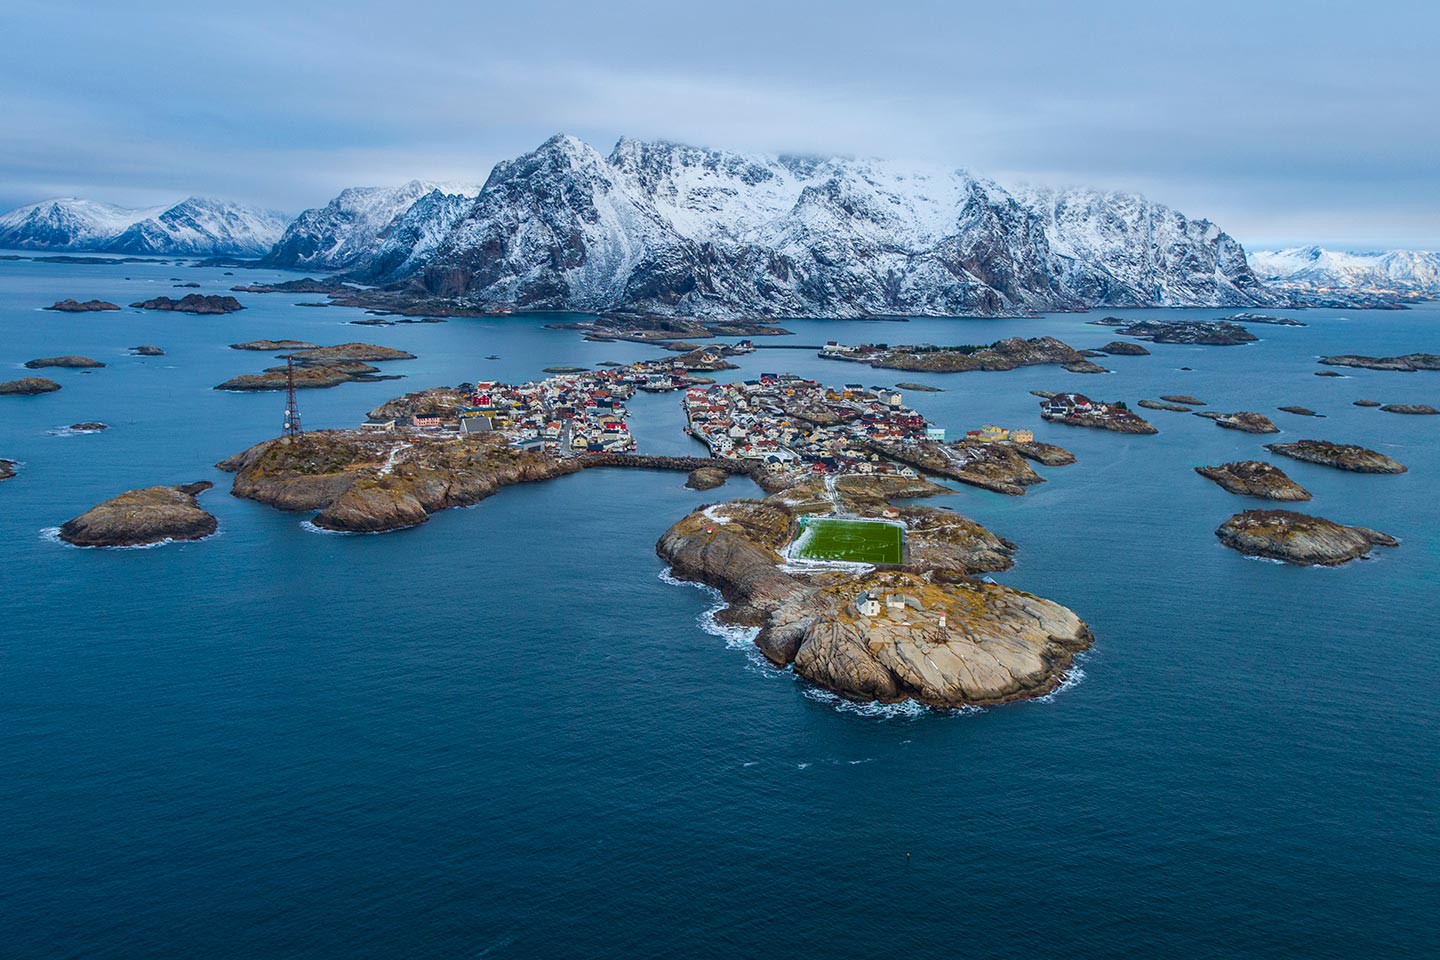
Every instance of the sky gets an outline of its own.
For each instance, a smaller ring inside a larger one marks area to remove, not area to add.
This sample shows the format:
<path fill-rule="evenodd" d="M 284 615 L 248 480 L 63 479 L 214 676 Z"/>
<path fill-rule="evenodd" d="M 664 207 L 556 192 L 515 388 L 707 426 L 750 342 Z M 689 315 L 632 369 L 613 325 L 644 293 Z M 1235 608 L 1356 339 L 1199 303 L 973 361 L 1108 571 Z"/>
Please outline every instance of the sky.
<path fill-rule="evenodd" d="M 740 151 L 842 154 L 963 168 L 1006 184 L 1081 185 L 1134 191 L 1220 225 L 1251 249 L 1311 243 L 1343 248 L 1440 247 L 1440 141 L 1434 64 L 1440 61 L 1440 5 L 1418 2 L 1331 3 L 1326 0 L 1214 0 L 1201 4 L 1003 0 L 659 3 L 640 0 L 492 2 L 196 2 L 5 0 L 0 5 L 0 209 L 55 196 L 79 196 L 139 207 L 203 194 L 294 212 L 322 204 L 346 186 L 397 184 L 413 178 L 482 183 L 493 165 L 566 131 L 606 152 L 622 134 Z"/>

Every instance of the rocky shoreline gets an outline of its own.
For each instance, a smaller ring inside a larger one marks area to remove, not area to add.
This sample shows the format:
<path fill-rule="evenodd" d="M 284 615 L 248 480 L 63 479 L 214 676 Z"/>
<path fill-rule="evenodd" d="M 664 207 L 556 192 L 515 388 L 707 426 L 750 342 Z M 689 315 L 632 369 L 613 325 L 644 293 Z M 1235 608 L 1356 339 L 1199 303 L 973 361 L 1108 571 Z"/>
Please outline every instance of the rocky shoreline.
<path fill-rule="evenodd" d="M 890 702 L 910 700 L 941 708 L 996 704 L 1042 696 L 1061 684 L 1076 655 L 1094 642 L 1086 624 L 1066 607 L 1017 590 L 973 579 L 971 575 L 1009 567 L 1015 546 L 962 516 L 928 507 L 904 507 L 895 511 L 908 528 L 908 555 L 904 566 L 885 570 L 797 572 L 781 553 L 794 535 L 798 516 L 813 505 L 821 490 L 790 490 L 759 501 L 732 501 L 700 509 L 673 525 L 658 541 L 656 550 L 677 578 L 703 583 L 720 591 L 729 605 L 720 615 L 724 621 L 759 627 L 755 643 L 769 661 L 849 700 Z M 862 516 L 878 516 L 886 506 L 884 500 L 850 499 L 843 482 L 837 486 L 846 508 Z M 881 615 L 865 615 L 856 605 L 861 594 L 892 598 Z"/>

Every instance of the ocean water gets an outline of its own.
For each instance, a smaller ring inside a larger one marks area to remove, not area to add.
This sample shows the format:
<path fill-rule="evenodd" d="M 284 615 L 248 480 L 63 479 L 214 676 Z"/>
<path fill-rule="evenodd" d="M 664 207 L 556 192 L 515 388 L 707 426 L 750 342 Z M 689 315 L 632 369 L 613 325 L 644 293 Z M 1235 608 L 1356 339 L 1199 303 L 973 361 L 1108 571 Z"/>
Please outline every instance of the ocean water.
<path fill-rule="evenodd" d="M 1353 399 L 1440 404 L 1440 375 L 1351 371 L 1344 379 L 1313 376 L 1321 353 L 1440 351 L 1440 310 L 1299 313 L 1307 328 L 1253 327 L 1261 342 L 1231 349 L 1154 345 L 1152 356 L 1102 359 L 1116 373 L 1089 377 L 1041 367 L 1000 374 L 917 375 L 820 360 L 811 351 L 766 349 L 741 359 L 736 378 L 785 369 L 834 382 L 929 381 L 946 391 L 908 399 L 952 432 L 991 423 L 1029 427 L 1080 457 L 1019 499 L 961 487 L 943 501 L 1020 544 L 1018 565 L 1000 580 L 1070 605 L 1091 624 L 1098 642 L 1064 690 L 1042 701 L 963 713 L 847 705 L 763 664 L 742 637 L 714 629 L 712 593 L 667 581 L 652 545 L 670 523 L 703 502 L 758 493 L 746 480 L 697 494 L 676 474 L 599 470 L 516 488 L 385 537 L 318 535 L 297 517 L 234 498 L 213 462 L 279 430 L 281 397 L 214 392 L 212 385 L 270 360 L 225 345 L 258 337 L 375 341 L 419 355 L 384 368 L 406 379 L 301 393 L 307 427 L 353 426 L 374 404 L 408 389 L 481 377 L 531 379 L 545 366 L 653 357 L 644 345 L 588 343 L 533 316 L 373 328 L 347 325 L 360 311 L 293 307 L 316 296 L 239 295 L 249 310 L 222 318 L 145 313 L 53 314 L 36 309 L 67 296 L 130 302 L 193 280 L 209 292 L 282 274 L 153 264 L 70 265 L 0 262 L 0 380 L 33 357 L 79 352 L 108 362 L 102 371 L 48 371 L 65 389 L 45 397 L 0 399 L 0 456 L 22 462 L 18 478 L 0 483 L 0 877 L 0 954 L 8 958 L 363 958 L 743 956 L 1423 957 L 1436 955 L 1440 565 L 1440 421 L 1352 407 Z M 1365 443 L 1410 465 L 1405 476 L 1359 476 L 1281 460 L 1316 496 L 1304 510 L 1393 533 L 1403 545 L 1341 569 L 1305 569 L 1247 559 L 1218 545 L 1213 528 L 1249 505 L 1192 473 L 1193 465 L 1263 455 L 1264 442 L 1302 437 Z M 208 541 L 121 552 L 70 549 L 43 531 L 130 487 L 200 479 L 217 483 L 202 499 L 221 527 Z M 1041 423 L 1031 389 L 1077 389 L 1108 400 L 1191 392 L 1217 409 L 1267 412 L 1285 431 L 1272 439 L 1235 433 L 1189 415 L 1147 411 L 1159 435 L 1128 437 Z M 798 341 L 972 342 L 1052 333 L 1081 348 L 1116 338 L 1081 314 L 1034 319 L 787 323 Z M 637 396 L 631 419 L 644 451 L 690 453 L 676 396 Z M 56 428 L 95 418 L 112 425 L 104 434 L 71 435 Z M 1126 316 L 1220 317 L 1225 311 L 1144 310 Z M 130 358 L 126 346 L 154 343 L 165 358 Z M 1313 407 L 1325 420 L 1275 412 L 1284 403 Z"/>

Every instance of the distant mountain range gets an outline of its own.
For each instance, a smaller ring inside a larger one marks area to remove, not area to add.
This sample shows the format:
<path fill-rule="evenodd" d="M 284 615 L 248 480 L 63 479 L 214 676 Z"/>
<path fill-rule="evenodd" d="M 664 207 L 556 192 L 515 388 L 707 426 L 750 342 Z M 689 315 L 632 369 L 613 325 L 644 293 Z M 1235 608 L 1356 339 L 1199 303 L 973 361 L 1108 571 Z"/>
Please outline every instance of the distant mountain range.
<path fill-rule="evenodd" d="M 219 200 L 192 197 L 168 207 L 129 209 L 95 201 L 71 198 L 55 199 L 18 208 L 0 216 L 0 249 L 110 252 L 139 255 L 202 256 L 224 255 L 257 256 L 268 252 L 286 229 L 287 219 L 283 214 Z"/>
<path fill-rule="evenodd" d="M 1251 254 L 1249 260 L 1256 273 L 1274 287 L 1315 294 L 1338 293 L 1357 293 L 1408 296 L 1440 296 L 1440 252 L 1401 250 L 1364 253 L 1333 251 L 1316 246 L 1273 251 L 1261 251 Z"/>
<path fill-rule="evenodd" d="M 1195 220 L 1137 195 L 1078 190 L 1012 192 L 961 171 L 922 171 L 871 160 L 743 155 L 660 142 L 620 141 L 608 157 L 563 134 L 515 160 L 501 162 L 475 194 L 412 183 L 398 191 L 345 192 L 328 206 L 301 214 L 266 260 L 269 265 L 339 269 L 357 281 L 404 286 L 418 295 L 453 297 L 479 304 L 590 311 L 633 310 L 688 314 L 823 316 L 997 314 L 1101 306 L 1177 305 L 1268 306 L 1283 301 L 1253 276 L 1240 245 L 1208 220 Z M 381 227 L 378 221 L 413 197 L 407 208 Z"/>
<path fill-rule="evenodd" d="M 1314 248 L 1262 253 L 1251 257 L 1220 227 L 1132 194 L 1079 189 L 1008 189 L 963 171 L 926 171 L 873 160 L 739 154 L 623 138 L 607 157 L 574 137 L 558 135 L 531 152 L 497 165 L 482 187 L 414 180 L 398 188 L 351 188 L 286 225 L 273 214 L 194 198 L 162 211 L 129 211 L 75 199 L 38 204 L 0 216 L 0 247 L 108 250 L 131 253 L 260 256 L 262 265 L 342 273 L 348 279 L 422 297 L 451 297 L 477 305 L 584 311 L 628 310 L 695 315 L 762 316 L 991 315 L 1100 307 L 1175 306 L 1270 307 L 1319 302 L 1373 303 L 1378 291 L 1439 293 L 1437 256 L 1423 253 L 1341 254 Z"/>

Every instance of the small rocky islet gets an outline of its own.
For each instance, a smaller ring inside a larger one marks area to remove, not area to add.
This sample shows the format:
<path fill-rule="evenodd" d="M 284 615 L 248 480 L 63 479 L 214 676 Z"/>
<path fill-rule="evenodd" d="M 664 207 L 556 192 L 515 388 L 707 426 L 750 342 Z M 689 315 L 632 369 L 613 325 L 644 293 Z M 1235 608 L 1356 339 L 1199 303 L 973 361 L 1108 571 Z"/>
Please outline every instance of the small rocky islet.
<path fill-rule="evenodd" d="M 1399 545 L 1395 538 L 1368 528 L 1344 525 L 1322 518 L 1286 510 L 1250 510 L 1230 517 L 1215 532 L 1223 545 L 1249 556 L 1278 560 L 1297 565 L 1320 566 L 1336 566 L 1368 555 L 1375 546 L 1395 547 Z"/>
<path fill-rule="evenodd" d="M 75 313 L 92 312 L 117 311 L 121 309 L 117 304 L 97 299 L 93 299 L 83 302 L 72 299 L 64 299 L 42 309 L 50 311 Z"/>
<path fill-rule="evenodd" d="M 160 347 L 153 345 L 139 345 L 128 348 L 131 355 L 139 357 L 157 357 L 165 355 L 165 351 Z"/>
<path fill-rule="evenodd" d="M 1071 393 L 1053 393 L 1046 395 L 1041 391 L 1031 391 L 1042 397 L 1040 405 L 1042 418 L 1048 422 L 1072 426 L 1095 428 L 1123 434 L 1150 435 L 1158 433 L 1157 428 L 1129 409 L 1125 403 L 1119 401 L 1111 403 L 1093 400 L 1081 394 Z"/>
<path fill-rule="evenodd" d="M 1162 411 L 1187 413 L 1193 412 L 1190 407 L 1166 401 L 1146 399 L 1143 399 L 1137 402 L 1137 406 L 1147 409 Z"/>
<path fill-rule="evenodd" d="M 1303 439 L 1292 442 L 1267 444 L 1266 448 L 1274 453 L 1294 459 L 1352 472 L 1382 474 L 1402 474 L 1408 470 L 1404 465 L 1385 455 L 1361 446 L 1352 444 L 1339 444 L 1327 441 L 1308 439 Z"/>
<path fill-rule="evenodd" d="M 129 304 L 133 308 L 160 311 L 188 313 L 198 315 L 218 315 L 232 313 L 245 308 L 235 297 L 220 295 L 211 295 L 189 294 L 178 300 L 165 296 L 158 297 Z"/>
<path fill-rule="evenodd" d="M 217 520 L 198 505 L 198 495 L 214 486 L 206 480 L 187 484 L 150 487 L 127 491 L 96 506 L 60 526 L 59 538 L 71 545 L 93 547 L 134 547 L 173 541 L 197 540 L 213 534 L 217 528 Z"/>
<path fill-rule="evenodd" d="M 979 371 L 1002 372 L 1027 366 L 1058 365 L 1070 372 L 1091 374 L 1111 372 L 1094 363 L 1073 347 L 1054 337 L 1045 336 L 1033 338 L 1012 337 L 986 345 L 932 346 L 864 344 L 857 347 L 831 343 L 820 351 L 821 358 L 863 363 L 873 367 L 915 372 L 950 373 Z"/>
<path fill-rule="evenodd" d="M 24 364 L 25 368 L 32 369 L 56 368 L 71 369 L 92 369 L 106 367 L 105 363 L 88 357 L 73 355 L 60 356 L 32 359 Z"/>
<path fill-rule="evenodd" d="M 693 490 L 704 491 L 717 488 L 725 484 L 728 480 L 730 475 L 725 471 L 714 467 L 699 467 L 688 474 L 685 486 Z"/>
<path fill-rule="evenodd" d="M 0 481 L 11 479 L 16 475 L 17 462 L 11 460 L 0 458 Z"/>
<path fill-rule="evenodd" d="M 1211 480 L 1231 494 L 1283 501 L 1308 501 L 1312 496 L 1309 491 L 1294 481 L 1280 468 L 1263 461 L 1248 460 L 1227 463 L 1216 466 L 1199 466 L 1194 468 L 1198 474 Z"/>
<path fill-rule="evenodd" d="M 1193 415 L 1212 420 L 1218 427 L 1254 434 L 1262 434 L 1279 433 L 1279 428 L 1269 418 L 1259 413 L 1246 411 L 1230 413 L 1221 413 L 1214 411 L 1198 411 Z"/>
<path fill-rule="evenodd" d="M 246 351 L 271 352 L 286 350 L 306 350 L 315 348 L 319 345 L 307 341 L 291 339 L 259 339 L 250 341 L 229 344 L 230 349 Z"/>
<path fill-rule="evenodd" d="M 1087 322 L 1093 325 L 1117 327 L 1120 334 L 1159 344 L 1180 344 L 1218 346 L 1239 345 L 1256 341 L 1257 337 L 1238 323 L 1223 320 L 1201 321 L 1160 321 L 1152 320 L 1128 321 L 1114 316 Z"/>
<path fill-rule="evenodd" d="M 360 342 L 352 342 L 329 346 L 318 346 L 300 341 L 284 341 L 263 340 L 230 345 L 232 349 L 249 350 L 295 349 L 290 347 L 274 345 L 301 344 L 305 346 L 283 356 L 294 362 L 293 371 L 288 365 L 269 367 L 259 374 L 240 375 L 215 386 L 216 390 L 243 392 L 279 391 L 287 389 L 292 379 L 296 389 L 323 389 L 351 382 L 371 382 L 400 378 L 395 375 L 384 375 L 371 363 L 415 358 L 414 354 L 388 347 Z"/>
<path fill-rule="evenodd" d="M 1384 404 L 1378 408 L 1384 412 L 1408 415 L 1436 415 L 1440 413 L 1435 407 L 1425 404 Z"/>
<path fill-rule="evenodd" d="M 1361 355 L 1337 355 L 1321 357 L 1319 363 L 1327 365 L 1360 368 L 1381 371 L 1410 372 L 1440 370 L 1440 355 L 1427 353 L 1414 353 L 1389 357 L 1377 357 Z"/>
<path fill-rule="evenodd" d="M 38 395 L 57 391 L 61 389 L 61 385 L 55 381 L 44 377 L 24 377 L 15 380 L 0 382 L 0 396 L 27 396 Z"/>
<path fill-rule="evenodd" d="M 1125 356 L 1148 356 L 1152 353 L 1141 344 L 1125 341 L 1112 341 L 1097 349 L 1099 353 L 1110 355 Z"/>

